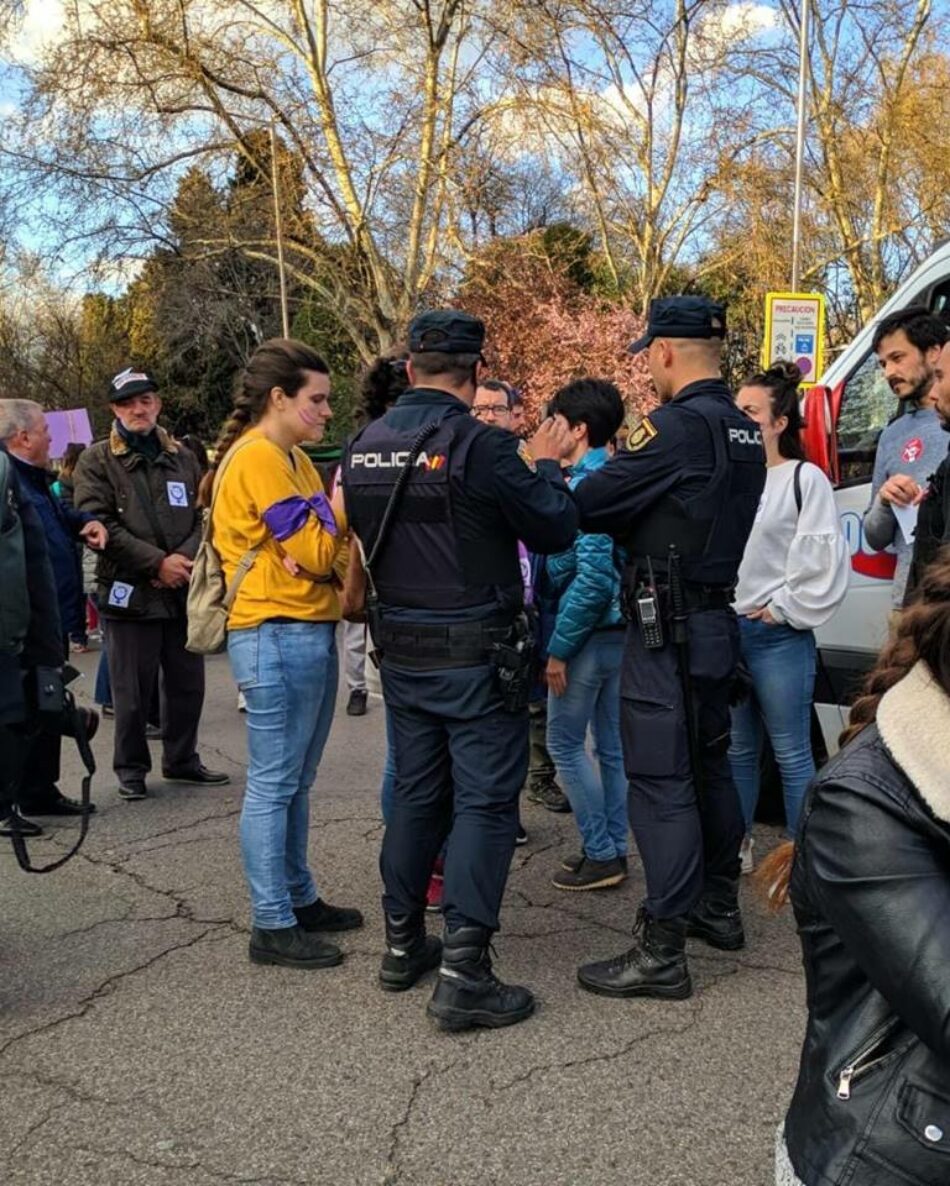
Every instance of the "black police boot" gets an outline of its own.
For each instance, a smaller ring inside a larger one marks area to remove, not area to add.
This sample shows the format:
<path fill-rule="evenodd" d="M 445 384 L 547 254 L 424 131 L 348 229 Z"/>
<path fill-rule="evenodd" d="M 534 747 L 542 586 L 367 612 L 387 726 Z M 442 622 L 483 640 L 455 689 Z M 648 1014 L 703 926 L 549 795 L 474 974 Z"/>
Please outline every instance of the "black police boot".
<path fill-rule="evenodd" d="M 442 953 L 441 939 L 426 934 L 424 912 L 402 915 L 385 914 L 385 925 L 387 949 L 383 956 L 379 974 L 380 986 L 387 991 L 403 991 L 413 987 L 425 973 L 439 966 Z"/>
<path fill-rule="evenodd" d="M 745 943 L 743 927 L 738 898 L 738 882 L 724 877 L 709 878 L 700 900 L 687 917 L 687 936 L 699 938 L 717 949 L 731 951 L 741 949 Z"/>
<path fill-rule="evenodd" d="M 614 997 L 648 997 L 664 999 L 685 999 L 692 994 L 692 986 L 685 955 L 686 916 L 659 920 L 652 918 L 642 906 L 638 913 L 633 935 L 639 939 L 629 951 L 613 959 L 580 967 L 577 974 L 581 987 L 593 993 Z"/>
<path fill-rule="evenodd" d="M 489 951 L 491 932 L 488 928 L 472 925 L 451 930 L 446 926 L 443 938 L 442 961 L 436 987 L 426 1012 L 445 1030 L 456 1031 L 476 1027 L 500 1028 L 520 1022 L 531 1015 L 535 1007 L 534 995 L 525 987 L 505 985 L 494 975 Z"/>

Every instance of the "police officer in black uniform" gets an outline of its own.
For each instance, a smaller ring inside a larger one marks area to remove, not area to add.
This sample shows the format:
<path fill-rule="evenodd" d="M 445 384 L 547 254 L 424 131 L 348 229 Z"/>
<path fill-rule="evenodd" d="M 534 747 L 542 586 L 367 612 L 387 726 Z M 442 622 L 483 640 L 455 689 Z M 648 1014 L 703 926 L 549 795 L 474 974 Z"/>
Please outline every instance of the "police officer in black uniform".
<path fill-rule="evenodd" d="M 482 364 L 483 324 L 462 311 L 444 310 L 420 314 L 410 326 L 408 372 L 411 385 L 386 415 L 364 428 L 348 445 L 342 472 L 348 521 L 363 545 L 379 606 L 370 605 L 370 624 L 391 724 L 396 775 L 395 798 L 381 853 L 387 946 L 379 976 L 384 989 L 405 990 L 442 961 L 429 1012 L 444 1029 L 510 1025 L 530 1015 L 535 1003 L 528 989 L 504 985 L 493 975 L 489 951 L 515 843 L 518 795 L 527 771 L 530 632 L 525 624 L 517 541 L 542 554 L 564 550 L 575 537 L 579 517 L 557 463 L 571 446 L 564 421 L 549 419 L 528 443 L 473 418 L 470 413 Z M 447 838 L 443 898 L 444 940 L 426 937 L 424 918 L 426 887 L 435 860 Z M 386 518 L 400 473 L 409 478 Z"/>
<path fill-rule="evenodd" d="M 621 724 L 631 823 L 646 874 L 647 898 L 638 915 L 635 947 L 617 958 L 579 968 L 582 987 L 604 995 L 684 998 L 692 992 L 685 954 L 686 935 L 695 935 L 722 949 L 738 949 L 745 942 L 738 905 L 739 854 L 744 824 L 727 757 L 730 725 L 729 702 L 739 657 L 738 625 L 731 606 L 738 569 L 765 483 L 764 453 L 758 428 L 738 410 L 721 376 L 721 351 L 725 333 L 725 309 L 703 298 L 679 296 L 652 301 L 646 335 L 630 347 L 633 354 L 648 348 L 648 363 L 662 406 L 643 420 L 628 440 L 628 449 L 574 490 L 583 530 L 611 534 L 625 551 L 624 594 L 629 622 L 621 681 Z"/>

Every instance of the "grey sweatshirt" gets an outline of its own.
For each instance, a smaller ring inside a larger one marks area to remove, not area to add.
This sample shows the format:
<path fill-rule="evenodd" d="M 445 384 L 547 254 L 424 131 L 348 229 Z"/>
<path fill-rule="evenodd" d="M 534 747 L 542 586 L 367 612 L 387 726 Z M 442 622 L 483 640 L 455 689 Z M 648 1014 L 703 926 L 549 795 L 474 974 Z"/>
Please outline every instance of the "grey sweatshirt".
<path fill-rule="evenodd" d="M 872 482 L 872 498 L 864 520 L 864 532 L 870 546 L 879 551 L 893 544 L 898 561 L 892 591 L 892 603 L 896 608 L 902 605 L 913 548 L 905 539 L 890 505 L 883 503 L 878 496 L 881 486 L 892 476 L 903 475 L 911 478 L 923 487 L 932 473 L 947 454 L 948 440 L 935 409 L 929 406 L 906 413 L 884 428 L 878 443 Z"/>

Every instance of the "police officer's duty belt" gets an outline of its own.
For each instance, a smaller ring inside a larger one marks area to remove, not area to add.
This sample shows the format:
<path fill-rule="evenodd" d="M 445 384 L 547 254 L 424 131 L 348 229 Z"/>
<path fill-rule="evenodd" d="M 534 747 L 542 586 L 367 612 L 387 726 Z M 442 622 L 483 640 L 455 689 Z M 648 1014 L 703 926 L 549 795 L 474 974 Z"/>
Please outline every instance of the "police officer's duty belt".
<path fill-rule="evenodd" d="M 391 662 L 399 666 L 416 670 L 436 670 L 446 668 L 483 665 L 489 662 L 489 654 L 495 642 L 503 642 L 510 635 L 512 624 L 510 619 L 493 618 L 475 622 L 453 623 L 442 626 L 430 624 L 381 622 L 375 642 L 386 662 Z"/>

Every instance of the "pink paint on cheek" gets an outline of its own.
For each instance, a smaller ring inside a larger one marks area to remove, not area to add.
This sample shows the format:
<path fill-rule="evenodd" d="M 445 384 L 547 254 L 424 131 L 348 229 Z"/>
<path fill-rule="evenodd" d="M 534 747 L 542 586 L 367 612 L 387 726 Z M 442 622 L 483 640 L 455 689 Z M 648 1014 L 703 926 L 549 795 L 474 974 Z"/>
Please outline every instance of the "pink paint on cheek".
<path fill-rule="evenodd" d="M 299 416 L 301 420 L 307 427 L 311 428 L 319 426 L 320 422 L 319 418 L 311 411 L 306 407 L 302 406 L 299 410 Z"/>

